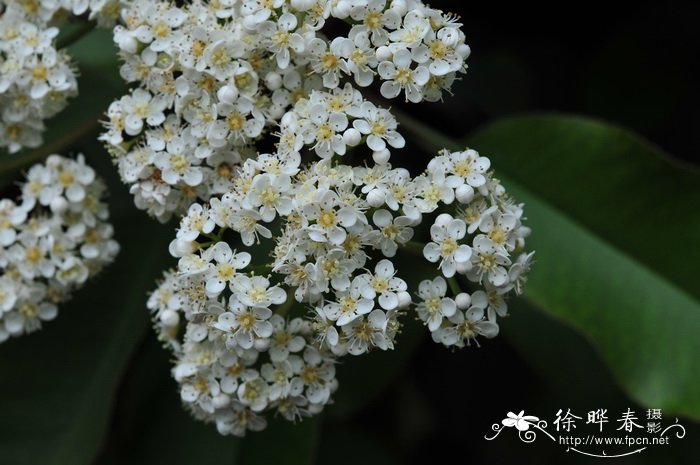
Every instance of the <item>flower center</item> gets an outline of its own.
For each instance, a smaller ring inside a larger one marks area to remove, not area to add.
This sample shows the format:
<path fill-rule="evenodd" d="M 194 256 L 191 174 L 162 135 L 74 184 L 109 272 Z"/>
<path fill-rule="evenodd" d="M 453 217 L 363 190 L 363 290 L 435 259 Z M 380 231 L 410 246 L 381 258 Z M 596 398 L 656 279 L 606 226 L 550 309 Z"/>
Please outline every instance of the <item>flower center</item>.
<path fill-rule="evenodd" d="M 395 81 L 404 86 L 408 84 L 413 80 L 412 75 L 412 71 L 408 68 L 398 68 L 396 72 Z"/>
<path fill-rule="evenodd" d="M 380 293 L 386 292 L 389 289 L 389 285 L 387 279 L 383 277 L 379 276 L 375 276 L 372 280 L 371 285 L 375 292 Z"/>
<path fill-rule="evenodd" d="M 228 280 L 234 276 L 236 272 L 236 270 L 231 264 L 227 263 L 219 263 L 218 266 L 218 276 L 224 281 Z"/>
<path fill-rule="evenodd" d="M 188 166 L 189 165 L 185 157 L 181 155 L 176 155 L 172 157 L 171 161 L 171 165 L 175 171 L 180 172 L 184 171 Z"/>
<path fill-rule="evenodd" d="M 42 258 L 43 254 L 41 250 L 37 247 L 30 247 L 26 249 L 25 255 L 27 260 L 32 263 L 36 263 Z"/>
<path fill-rule="evenodd" d="M 332 210 L 324 210 L 320 214 L 318 222 L 322 227 L 327 228 L 333 227 L 337 224 L 336 213 Z"/>
<path fill-rule="evenodd" d="M 443 241 L 440 246 L 440 250 L 441 250 L 443 256 L 449 256 L 451 255 L 457 250 L 458 246 L 457 242 L 453 239 L 452 238 L 448 238 Z"/>
<path fill-rule="evenodd" d="M 279 195 L 274 189 L 268 187 L 261 192 L 260 197 L 263 205 L 270 206 L 274 204 L 277 199 Z"/>
<path fill-rule="evenodd" d="M 367 15 L 363 23 L 370 29 L 376 29 L 382 26 L 381 18 L 381 13 L 377 11 L 370 11 Z"/>
<path fill-rule="evenodd" d="M 254 302 L 260 302 L 265 300 L 267 292 L 266 288 L 262 287 L 261 285 L 250 290 L 249 295 L 250 299 Z"/>
<path fill-rule="evenodd" d="M 74 177 L 72 173 L 68 171 L 61 171 L 59 174 L 58 179 L 60 183 L 63 187 L 66 187 L 70 185 L 74 182 Z"/>
<path fill-rule="evenodd" d="M 228 125 L 231 130 L 236 130 L 236 131 L 241 129 L 245 121 L 245 119 L 241 113 L 235 112 L 227 116 L 227 121 Z"/>
<path fill-rule="evenodd" d="M 48 77 L 48 72 L 47 68 L 42 65 L 38 65 L 32 69 L 32 76 L 37 80 L 44 80 Z"/>
<path fill-rule="evenodd" d="M 323 69 L 326 71 L 332 70 L 338 66 L 339 61 L 337 57 L 331 53 L 325 53 L 321 58 L 320 62 Z"/>
<path fill-rule="evenodd" d="M 245 313 L 237 317 L 239 325 L 243 328 L 247 330 L 249 330 L 253 328 L 255 324 L 255 317 L 250 313 Z"/>
<path fill-rule="evenodd" d="M 479 267 L 485 270 L 491 270 L 497 266 L 496 260 L 493 254 L 484 254 L 479 256 L 478 263 L 479 263 Z"/>
<path fill-rule="evenodd" d="M 372 134 L 379 136 L 382 136 L 386 134 L 387 130 L 386 123 L 385 125 L 383 121 L 377 121 L 372 125 L 371 130 Z"/>

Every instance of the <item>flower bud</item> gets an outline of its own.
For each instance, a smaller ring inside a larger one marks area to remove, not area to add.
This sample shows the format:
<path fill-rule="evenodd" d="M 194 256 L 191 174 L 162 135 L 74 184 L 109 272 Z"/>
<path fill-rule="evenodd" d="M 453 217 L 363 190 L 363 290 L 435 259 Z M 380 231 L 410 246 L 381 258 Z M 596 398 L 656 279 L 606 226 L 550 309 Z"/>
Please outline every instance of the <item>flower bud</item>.
<path fill-rule="evenodd" d="M 469 57 L 471 52 L 471 51 L 470 47 L 466 44 L 460 44 L 456 49 L 457 54 L 461 56 L 461 57 L 465 59 Z"/>
<path fill-rule="evenodd" d="M 68 202 L 65 197 L 55 197 L 51 200 L 50 204 L 50 208 L 53 213 L 58 214 L 62 214 L 67 210 L 68 206 Z"/>
<path fill-rule="evenodd" d="M 238 98 L 238 93 L 237 89 L 232 86 L 226 85 L 220 88 L 217 92 L 217 97 L 220 101 L 228 103 L 232 103 Z"/>
<path fill-rule="evenodd" d="M 189 254 L 194 252 L 195 248 L 194 243 L 175 239 L 169 245 L 169 251 L 172 256 L 177 258 L 182 257 Z"/>
<path fill-rule="evenodd" d="M 463 292 L 458 294 L 455 298 L 455 302 L 457 306 L 457 308 L 461 310 L 465 310 L 469 308 L 471 304 L 471 298 L 469 294 Z"/>
<path fill-rule="evenodd" d="M 316 0 L 291 0 L 291 5 L 295 10 L 302 11 L 306 11 L 312 8 L 316 2 L 314 1 Z"/>
<path fill-rule="evenodd" d="M 385 202 L 385 195 L 378 189 L 374 189 L 368 193 L 366 199 L 369 205 L 375 208 L 382 206 Z"/>
<path fill-rule="evenodd" d="M 227 407 L 230 403 L 230 397 L 226 394 L 221 393 L 221 394 L 214 396 L 212 399 L 213 404 L 215 408 L 223 408 Z"/>
<path fill-rule="evenodd" d="M 340 0 L 333 9 L 333 16 L 339 19 L 343 19 L 347 18 L 350 14 L 351 8 L 351 3 L 346 0 Z"/>
<path fill-rule="evenodd" d="M 455 196 L 458 201 L 463 204 L 468 204 L 473 200 L 474 196 L 474 190 L 470 185 L 464 184 L 460 186 L 455 190 Z"/>
<path fill-rule="evenodd" d="M 256 339 L 254 342 L 253 346 L 256 350 L 260 352 L 264 352 L 268 350 L 269 349 L 270 341 L 269 339 Z"/>
<path fill-rule="evenodd" d="M 393 55 L 389 47 L 385 46 L 379 46 L 376 51 L 376 56 L 377 58 L 380 62 L 385 61 L 390 61 Z"/>
<path fill-rule="evenodd" d="M 378 164 L 385 164 L 389 161 L 390 157 L 390 152 L 388 149 L 384 148 L 384 149 L 377 151 L 374 152 L 372 156 L 373 160 Z"/>
<path fill-rule="evenodd" d="M 46 165 L 48 168 L 55 169 L 59 167 L 60 166 L 62 157 L 60 155 L 52 154 L 47 157 L 46 161 Z"/>
<path fill-rule="evenodd" d="M 355 128 L 349 128 L 344 132 L 343 137 L 343 142 L 348 146 L 353 147 L 357 146 L 360 142 L 362 137 L 361 133 Z"/>
<path fill-rule="evenodd" d="M 280 89 L 282 85 L 282 79 L 279 73 L 273 72 L 271 71 L 265 76 L 264 80 L 265 84 L 269 90 L 274 91 Z"/>
<path fill-rule="evenodd" d="M 160 320 L 162 324 L 166 327 L 172 327 L 176 326 L 179 322 L 179 317 L 178 313 L 172 310 L 167 309 L 163 311 L 160 315 Z"/>

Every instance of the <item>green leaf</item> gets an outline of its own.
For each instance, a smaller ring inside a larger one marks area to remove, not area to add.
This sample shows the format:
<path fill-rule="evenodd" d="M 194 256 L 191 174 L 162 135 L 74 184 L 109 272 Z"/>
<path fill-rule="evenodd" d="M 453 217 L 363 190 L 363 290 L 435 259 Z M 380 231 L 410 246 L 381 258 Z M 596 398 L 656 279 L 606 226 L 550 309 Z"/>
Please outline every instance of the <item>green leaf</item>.
<path fill-rule="evenodd" d="M 692 242 L 700 233 L 700 217 L 691 206 L 700 204 L 700 176 L 697 171 L 675 164 L 658 149 L 619 128 L 582 118 L 551 115 L 511 118 L 486 127 L 469 138 L 469 144 L 492 160 L 496 175 L 517 200 L 525 203 L 527 223 L 533 230 L 527 246 L 537 251 L 536 262 L 525 290 L 525 298 L 540 309 L 565 320 L 585 334 L 599 351 L 617 381 L 634 399 L 645 405 L 700 418 L 700 391 L 696 376 L 700 369 L 700 307 L 697 277 L 700 272 L 700 251 Z M 404 125 L 421 134 L 420 145 L 434 153 L 440 147 L 463 148 L 463 144 L 448 139 L 404 116 Z"/>
<path fill-rule="evenodd" d="M 170 231 L 137 212 L 114 222 L 117 238 L 122 246 L 122 251 L 116 262 L 86 284 L 85 288 L 75 293 L 73 300 L 60 306 L 58 318 L 46 324 L 41 331 L 3 343 L 0 349 L 0 460 L 4 465 L 79 465 L 91 463 L 105 437 L 112 411 L 112 402 L 123 374 L 139 342 L 144 336 L 149 321 L 145 305 L 146 294 L 164 267 Z"/>

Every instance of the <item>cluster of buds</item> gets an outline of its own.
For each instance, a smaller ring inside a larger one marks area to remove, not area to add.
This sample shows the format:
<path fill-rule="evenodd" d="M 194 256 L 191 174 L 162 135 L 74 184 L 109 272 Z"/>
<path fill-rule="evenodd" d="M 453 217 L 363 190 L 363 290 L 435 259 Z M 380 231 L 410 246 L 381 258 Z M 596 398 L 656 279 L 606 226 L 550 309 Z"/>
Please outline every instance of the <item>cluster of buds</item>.
<path fill-rule="evenodd" d="M 0 200 L 0 312 L 0 343 L 11 336 L 17 336 L 39 329 L 42 321 L 53 319 L 57 313 L 57 305 L 69 298 L 72 293 L 114 259 L 120 247 L 112 238 L 114 230 L 108 221 L 109 213 L 106 204 L 102 201 L 106 186 L 96 176 L 94 170 L 85 164 L 82 156 L 72 159 L 51 154 L 45 163 L 32 166 L 28 171 L 26 180 L 21 184 L 21 203 L 6 199 Z"/>

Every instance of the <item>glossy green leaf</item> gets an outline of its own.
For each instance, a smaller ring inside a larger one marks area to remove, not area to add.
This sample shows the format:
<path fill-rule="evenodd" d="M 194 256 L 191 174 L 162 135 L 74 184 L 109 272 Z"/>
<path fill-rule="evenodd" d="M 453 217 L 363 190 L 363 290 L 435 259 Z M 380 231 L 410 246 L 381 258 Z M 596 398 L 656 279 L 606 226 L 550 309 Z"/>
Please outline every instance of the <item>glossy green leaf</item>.
<path fill-rule="evenodd" d="M 700 307 L 697 277 L 700 270 L 700 250 L 692 243 L 700 234 L 700 216 L 691 206 L 700 204 L 700 176 L 698 172 L 675 164 L 656 148 L 621 129 L 586 119 L 553 115 L 512 118 L 488 126 L 469 138 L 469 145 L 490 157 L 497 176 L 515 198 L 526 204 L 527 223 L 534 231 L 527 245 L 536 250 L 536 263 L 527 285 L 525 298 L 538 307 L 569 322 L 589 337 L 623 388 L 641 404 L 681 414 L 700 416 L 700 390 L 695 376 L 700 369 Z M 404 118 L 404 124 L 421 133 L 421 145 L 432 152 L 441 147 L 462 148 L 464 144 L 448 139 L 412 120 Z"/>

